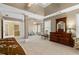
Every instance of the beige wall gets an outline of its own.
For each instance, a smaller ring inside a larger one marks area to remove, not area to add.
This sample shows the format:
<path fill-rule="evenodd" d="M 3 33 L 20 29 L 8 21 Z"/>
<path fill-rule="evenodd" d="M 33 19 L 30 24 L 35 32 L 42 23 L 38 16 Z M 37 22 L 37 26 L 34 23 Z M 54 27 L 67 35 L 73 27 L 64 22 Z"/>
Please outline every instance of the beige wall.
<path fill-rule="evenodd" d="M 45 8 L 45 15 L 48 15 L 54 13 L 58 11 L 72 6 L 78 4 L 76 3 L 52 3 L 52 4 Z"/>

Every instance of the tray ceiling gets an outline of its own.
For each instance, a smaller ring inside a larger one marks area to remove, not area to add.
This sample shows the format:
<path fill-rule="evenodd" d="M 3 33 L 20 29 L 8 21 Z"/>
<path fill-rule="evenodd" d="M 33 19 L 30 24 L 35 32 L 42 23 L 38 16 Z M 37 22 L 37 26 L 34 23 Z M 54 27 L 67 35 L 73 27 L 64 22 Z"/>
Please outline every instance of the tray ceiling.
<path fill-rule="evenodd" d="M 52 3 L 33 3 L 40 6 L 44 8 L 45 8 Z"/>

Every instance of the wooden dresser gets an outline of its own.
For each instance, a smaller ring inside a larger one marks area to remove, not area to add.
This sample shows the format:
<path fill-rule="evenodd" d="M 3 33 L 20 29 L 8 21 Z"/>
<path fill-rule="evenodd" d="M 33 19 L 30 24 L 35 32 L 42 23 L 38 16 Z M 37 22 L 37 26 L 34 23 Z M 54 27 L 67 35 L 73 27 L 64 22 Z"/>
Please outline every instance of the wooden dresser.
<path fill-rule="evenodd" d="M 70 33 L 62 32 L 50 32 L 50 41 L 58 42 L 59 43 L 69 46 L 73 47 L 74 45 L 74 40 L 72 38 Z"/>

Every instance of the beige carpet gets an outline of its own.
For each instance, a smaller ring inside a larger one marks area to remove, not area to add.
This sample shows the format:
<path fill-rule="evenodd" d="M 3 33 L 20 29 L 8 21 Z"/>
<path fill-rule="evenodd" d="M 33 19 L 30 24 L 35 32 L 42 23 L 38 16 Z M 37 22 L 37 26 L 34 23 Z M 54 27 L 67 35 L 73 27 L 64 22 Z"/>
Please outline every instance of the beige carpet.
<path fill-rule="evenodd" d="M 50 40 L 45 40 L 43 39 L 39 36 L 30 36 L 32 37 L 28 37 L 30 38 L 25 40 L 27 41 L 22 41 L 18 40 L 18 41 L 21 45 L 26 53 L 26 54 L 31 55 L 72 55 L 79 54 L 79 50 L 78 50 L 74 48 L 70 47 L 60 44 L 53 42 L 48 41 Z M 24 40 L 26 39 L 22 39 L 20 40 Z"/>

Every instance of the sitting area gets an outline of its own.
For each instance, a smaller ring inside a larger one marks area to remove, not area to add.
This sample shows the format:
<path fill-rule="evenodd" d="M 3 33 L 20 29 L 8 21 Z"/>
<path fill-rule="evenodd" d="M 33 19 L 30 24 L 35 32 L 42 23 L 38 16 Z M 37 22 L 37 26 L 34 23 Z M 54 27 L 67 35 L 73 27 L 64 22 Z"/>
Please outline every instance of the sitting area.
<path fill-rule="evenodd" d="M 42 34 L 41 35 L 42 38 L 45 39 L 49 39 L 50 37 L 49 36 L 51 35 L 48 34 L 48 30 L 44 30 L 46 31 Z"/>
<path fill-rule="evenodd" d="M 44 38 L 42 39 L 48 39 L 49 38 L 48 34 L 44 35 L 40 35 Z"/>

